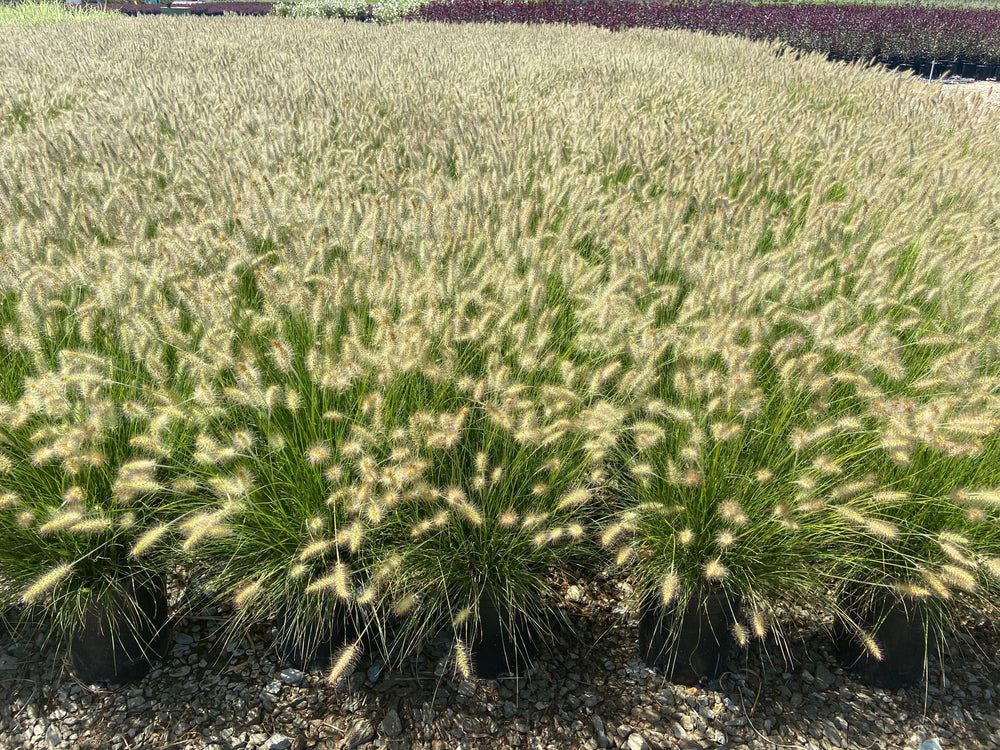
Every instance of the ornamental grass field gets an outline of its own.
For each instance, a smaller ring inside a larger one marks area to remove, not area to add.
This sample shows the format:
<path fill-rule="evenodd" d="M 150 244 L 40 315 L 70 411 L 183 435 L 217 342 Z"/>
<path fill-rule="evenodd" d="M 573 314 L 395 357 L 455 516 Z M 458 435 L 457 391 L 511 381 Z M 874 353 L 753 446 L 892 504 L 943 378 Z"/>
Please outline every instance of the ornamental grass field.
<path fill-rule="evenodd" d="M 136 19 L 12 29 L 0 39 L 0 585 L 8 618 L 46 623 L 61 640 L 97 604 L 132 611 L 130 581 L 168 575 L 225 603 L 233 633 L 280 615 L 286 622 L 345 621 L 343 649 L 328 665 L 335 682 L 365 647 L 399 658 L 442 632 L 452 634 L 455 668 L 474 672 L 483 629 L 491 617 L 517 642 L 525 632 L 552 633 L 561 619 L 556 572 L 570 567 L 586 576 L 609 568 L 635 587 L 634 608 L 725 599 L 736 642 L 779 636 L 790 605 L 838 618 L 875 659 L 882 647 L 848 603 L 890 597 L 926 613 L 938 633 L 965 609 L 992 614 L 1000 586 L 1000 146 L 996 116 L 911 79 L 792 53 L 779 46 L 676 32 L 549 26 L 361 25 L 285 19 Z"/>

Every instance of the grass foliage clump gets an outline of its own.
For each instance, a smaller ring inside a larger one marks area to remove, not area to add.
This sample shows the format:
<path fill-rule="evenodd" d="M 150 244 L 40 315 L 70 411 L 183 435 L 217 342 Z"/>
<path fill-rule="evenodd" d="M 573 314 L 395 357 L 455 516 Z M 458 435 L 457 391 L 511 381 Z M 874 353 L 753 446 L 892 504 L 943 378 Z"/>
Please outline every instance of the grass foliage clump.
<path fill-rule="evenodd" d="M 454 638 L 456 668 L 468 673 L 486 620 L 496 618 L 514 641 L 558 627 L 558 571 L 615 569 L 636 584 L 636 604 L 681 606 L 723 593 L 734 611 L 736 641 L 778 633 L 793 608 L 836 615 L 867 643 L 854 602 L 888 596 L 926 608 L 939 630 L 965 606 L 992 608 L 1000 574 L 1000 476 L 997 237 L 1000 216 L 995 125 L 980 108 L 872 70 L 795 57 L 779 46 L 666 32 L 556 28 L 336 25 L 220 19 L 208 26 L 149 27 L 129 21 L 15 32 L 0 41 L 0 225 L 3 355 L 0 370 L 0 586 L 10 606 L 35 605 L 65 624 L 133 573 L 175 571 L 227 604 L 233 633 L 277 615 L 354 621 L 330 675 L 338 679 L 368 643 L 398 659 L 443 631 Z M 64 55 L 46 56 L 37 35 L 57 38 Z M 245 58 L 248 43 L 275 51 L 264 59 Z M 752 88 L 730 70 L 763 71 Z M 198 69 L 174 63 L 181 46 Z M 147 50 L 142 66 L 124 50 Z"/>
<path fill-rule="evenodd" d="M 112 18 L 114 14 L 101 8 L 71 8 L 60 2 L 43 1 L 39 2 L 22 2 L 0 5 L 0 27 L 24 27 L 69 22 L 107 19 Z"/>
<path fill-rule="evenodd" d="M 108 322 L 83 300 L 50 300 L 41 305 L 7 296 L 3 311 L 3 402 L 0 408 L 0 518 L 4 605 L 23 604 L 26 615 L 38 612 L 52 616 L 53 632 L 66 631 L 82 621 L 88 607 L 98 605 L 119 611 L 122 616 L 135 620 L 143 615 L 130 610 L 130 583 L 161 578 L 173 555 L 164 556 L 163 549 L 148 554 L 145 542 L 158 534 L 160 520 L 182 515 L 187 509 L 170 482 L 178 476 L 179 455 L 165 447 L 164 437 L 174 431 L 169 412 L 161 410 L 148 389 L 149 376 L 125 354 L 111 332 L 90 327 Z M 70 315 L 68 302 L 79 304 Z M 76 315 L 88 322 L 74 323 Z"/>

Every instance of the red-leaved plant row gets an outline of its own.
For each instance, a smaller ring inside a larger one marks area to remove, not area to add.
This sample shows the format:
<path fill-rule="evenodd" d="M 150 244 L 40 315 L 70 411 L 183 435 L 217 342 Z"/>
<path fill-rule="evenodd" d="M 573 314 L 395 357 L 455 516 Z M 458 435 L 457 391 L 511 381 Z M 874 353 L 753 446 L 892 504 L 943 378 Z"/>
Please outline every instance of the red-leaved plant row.
<path fill-rule="evenodd" d="M 684 29 L 719 34 L 731 34 L 762 40 L 778 39 L 800 50 L 821 52 L 840 59 L 916 60 L 922 58 L 990 63 L 1000 62 L 1000 9 L 957 9 L 906 6 L 775 4 L 754 4 L 735 2 L 634 2 L 627 0 L 551 0 L 507 2 L 496 0 L 455 0 L 429 3 L 408 16 L 412 19 L 447 22 L 541 23 L 587 24 L 615 30 L 634 27 Z"/>

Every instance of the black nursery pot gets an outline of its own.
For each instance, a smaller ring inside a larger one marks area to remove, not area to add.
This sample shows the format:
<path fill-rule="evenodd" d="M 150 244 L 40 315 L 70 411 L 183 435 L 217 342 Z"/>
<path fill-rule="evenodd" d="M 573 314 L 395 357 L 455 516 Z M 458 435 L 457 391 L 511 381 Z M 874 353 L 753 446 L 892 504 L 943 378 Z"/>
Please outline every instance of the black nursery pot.
<path fill-rule="evenodd" d="M 157 576 L 137 576 L 127 580 L 124 585 L 126 592 L 122 597 L 129 601 L 116 601 L 103 605 L 92 605 L 85 611 L 83 621 L 72 633 L 70 645 L 70 658 L 73 671 L 80 680 L 89 684 L 102 683 L 121 684 L 139 679 L 149 672 L 155 662 L 165 657 L 169 640 L 167 621 L 168 608 L 165 577 Z"/>
<path fill-rule="evenodd" d="M 722 591 L 713 591 L 706 598 L 693 596 L 681 614 L 672 606 L 665 607 L 648 601 L 642 608 L 639 626 L 639 653 L 646 664 L 663 670 L 668 680 L 678 684 L 697 685 L 703 681 L 717 678 L 723 671 L 732 643 L 732 630 L 737 603 L 731 602 Z M 676 636 L 671 639 L 671 630 L 680 614 L 680 626 Z"/>
<path fill-rule="evenodd" d="M 862 606 L 860 596 L 854 594 L 847 597 L 844 608 L 863 629 L 872 635 L 882 654 L 881 662 L 870 655 L 853 632 L 842 623 L 837 625 L 833 634 L 838 661 L 861 681 L 873 686 L 891 689 L 912 686 L 923 678 L 927 641 L 926 618 L 922 609 L 911 603 L 907 605 L 892 596 L 880 595 L 867 606 Z"/>
<path fill-rule="evenodd" d="M 479 603 L 479 619 L 478 626 L 469 644 L 470 653 L 476 675 L 483 679 L 495 679 L 506 673 L 516 674 L 525 669 L 537 652 L 538 635 L 522 613 L 509 611 L 501 612 L 491 596 L 483 595 Z"/>
<path fill-rule="evenodd" d="M 942 75 L 944 71 L 942 62 L 937 60 L 923 60 L 921 63 L 919 72 L 921 76 L 938 78 Z"/>
<path fill-rule="evenodd" d="M 347 643 L 357 638 L 357 629 L 345 609 L 337 606 L 328 618 L 308 617 L 296 613 L 293 607 L 286 605 L 279 610 L 276 623 L 278 631 L 275 644 L 280 661 L 299 670 L 326 669 L 331 667 L 337 654 Z"/>

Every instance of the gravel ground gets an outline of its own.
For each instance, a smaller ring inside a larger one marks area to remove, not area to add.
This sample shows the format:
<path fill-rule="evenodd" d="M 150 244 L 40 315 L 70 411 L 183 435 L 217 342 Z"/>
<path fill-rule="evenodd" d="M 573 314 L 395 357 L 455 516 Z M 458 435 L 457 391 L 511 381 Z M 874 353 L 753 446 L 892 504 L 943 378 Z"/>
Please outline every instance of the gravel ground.
<path fill-rule="evenodd" d="M 567 636 L 539 658 L 526 676 L 498 681 L 460 681 L 445 663 L 447 644 L 440 643 L 392 672 L 364 659 L 339 689 L 325 684 L 322 674 L 305 674 L 278 664 L 270 647 L 274 634 L 264 629 L 229 647 L 212 636 L 222 620 L 211 608 L 177 625 L 167 661 L 140 682 L 112 690 L 80 684 L 51 653 L 42 652 L 36 642 L 14 642 L 0 652 L 0 748 L 93 750 L 169 750 L 414 748 L 431 750 L 485 748 L 624 748 L 636 750 L 712 748 L 739 745 L 750 748 L 863 748 L 867 750 L 915 748 L 927 738 L 938 738 L 942 748 L 1000 748 L 1000 716 L 993 707 L 1000 690 L 1000 635 L 985 623 L 967 623 L 983 653 L 974 654 L 972 635 L 951 639 L 943 677 L 936 660 L 931 664 L 929 685 L 891 693 L 859 684 L 836 665 L 824 633 L 803 629 L 793 634 L 794 664 L 785 664 L 775 643 L 733 653 L 728 673 L 701 688 L 672 685 L 637 660 L 637 623 L 616 605 L 627 587 L 611 579 L 566 587 L 566 602 L 579 636 Z"/>
<path fill-rule="evenodd" d="M 964 81 L 959 83 L 944 83 L 936 84 L 930 81 L 930 85 L 939 85 L 948 95 L 957 96 L 963 96 L 972 103 L 986 105 L 993 107 L 1000 107 L 1000 82 L 992 81 Z"/>
<path fill-rule="evenodd" d="M 1000 82 L 994 79 L 984 80 L 975 80 L 956 77 L 947 77 L 929 81 L 925 78 L 922 79 L 927 86 L 935 88 L 946 96 L 961 96 L 973 104 L 984 105 L 991 108 L 1000 107 Z M 896 75 L 905 77 L 908 79 L 916 76 L 912 71 L 886 71 Z"/>

